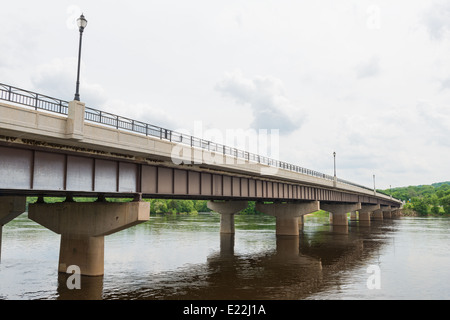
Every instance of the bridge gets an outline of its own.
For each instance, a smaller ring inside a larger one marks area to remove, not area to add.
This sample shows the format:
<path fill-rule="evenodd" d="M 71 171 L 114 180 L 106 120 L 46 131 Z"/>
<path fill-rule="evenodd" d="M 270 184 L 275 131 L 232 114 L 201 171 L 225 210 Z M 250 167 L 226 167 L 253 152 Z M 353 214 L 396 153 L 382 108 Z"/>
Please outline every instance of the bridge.
<path fill-rule="evenodd" d="M 276 234 L 298 236 L 303 224 L 303 216 L 321 209 L 330 213 L 330 222 L 337 227 L 348 227 L 347 213 L 359 213 L 359 219 L 370 224 L 370 220 L 388 218 L 401 214 L 401 202 L 377 191 L 349 181 L 257 154 L 213 142 L 85 106 L 84 102 L 63 100 L 0 83 L 0 227 L 26 210 L 25 203 L 27 196 L 38 196 L 38 202 L 29 205 L 28 214 L 30 219 L 61 235 L 61 245 L 58 271 L 65 272 L 70 264 L 79 266 L 83 275 L 104 275 L 104 236 L 149 220 L 150 204 L 145 198 L 198 199 L 208 200 L 208 207 L 221 214 L 220 233 L 234 233 L 234 215 L 247 207 L 249 201 L 256 201 L 256 210 L 276 217 Z M 63 203 L 44 203 L 44 196 L 56 196 L 67 197 Z M 75 197 L 96 197 L 96 202 L 76 202 Z M 105 198 L 132 198 L 129 202 L 108 202 Z"/>

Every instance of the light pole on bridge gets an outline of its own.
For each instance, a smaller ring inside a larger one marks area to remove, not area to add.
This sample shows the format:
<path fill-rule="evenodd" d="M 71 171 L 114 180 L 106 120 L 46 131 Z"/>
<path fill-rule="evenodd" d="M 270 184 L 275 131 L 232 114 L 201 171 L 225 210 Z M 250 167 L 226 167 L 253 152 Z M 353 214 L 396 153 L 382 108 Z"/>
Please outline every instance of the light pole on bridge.
<path fill-rule="evenodd" d="M 80 35 L 79 42 L 78 64 L 77 76 L 76 89 L 74 100 L 79 101 L 80 101 L 79 89 L 80 67 L 81 53 L 82 39 L 82 35 L 84 30 L 87 25 L 87 21 L 82 13 L 81 15 L 77 20 L 77 24 L 79 28 Z"/>
<path fill-rule="evenodd" d="M 374 188 L 374 194 L 376 194 L 376 189 L 375 178 L 375 174 L 373 174 L 373 178 Z"/>
<path fill-rule="evenodd" d="M 336 167 L 336 152 L 333 152 L 334 162 L 334 173 L 333 186 L 336 187 L 337 185 Z"/>
<path fill-rule="evenodd" d="M 336 179 L 336 152 L 333 152 L 334 160 L 334 176 Z"/>

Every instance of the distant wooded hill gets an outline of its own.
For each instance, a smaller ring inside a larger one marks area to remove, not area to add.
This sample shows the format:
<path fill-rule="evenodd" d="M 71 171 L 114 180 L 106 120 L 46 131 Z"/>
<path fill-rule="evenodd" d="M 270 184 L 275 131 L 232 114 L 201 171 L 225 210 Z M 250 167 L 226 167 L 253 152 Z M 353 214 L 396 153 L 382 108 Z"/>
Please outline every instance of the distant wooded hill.
<path fill-rule="evenodd" d="M 450 181 L 435 183 L 428 185 L 423 185 L 403 187 L 381 190 L 380 191 L 386 194 L 391 195 L 395 198 L 405 201 L 407 204 L 404 208 L 410 208 L 415 211 L 420 215 L 437 214 L 437 215 L 450 214 Z"/>
<path fill-rule="evenodd" d="M 450 194 L 450 181 L 445 181 L 447 182 L 442 182 L 434 183 L 430 185 L 423 185 L 403 187 L 391 188 L 393 189 L 379 190 L 386 194 L 391 195 L 391 192 L 393 197 L 407 202 L 416 197 L 430 197 L 435 194 L 439 198 L 441 198 L 449 194 Z"/>

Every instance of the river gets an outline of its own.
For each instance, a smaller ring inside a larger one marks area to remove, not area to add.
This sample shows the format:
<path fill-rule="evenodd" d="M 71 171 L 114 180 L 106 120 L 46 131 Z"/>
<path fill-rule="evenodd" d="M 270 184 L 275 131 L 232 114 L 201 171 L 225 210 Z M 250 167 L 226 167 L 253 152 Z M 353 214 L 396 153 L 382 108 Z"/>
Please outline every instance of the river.
<path fill-rule="evenodd" d="M 269 216 L 235 216 L 236 232 L 234 236 L 221 236 L 219 232 L 220 216 L 216 214 L 153 216 L 147 222 L 105 237 L 105 273 L 103 277 L 82 277 L 81 289 L 67 289 L 67 275 L 57 273 L 60 236 L 29 220 L 25 213 L 3 227 L 3 236 L 0 269 L 0 299 L 13 300 L 57 299 L 152 300 L 216 300 L 229 299 L 264 300 L 393 299 L 427 299 L 450 300 L 450 218 L 431 218 L 405 217 L 381 221 L 372 221 L 370 226 L 361 225 L 358 221 L 350 221 L 347 231 L 333 229 L 326 217 L 305 216 L 304 228 L 299 237 L 276 237 L 274 218 Z"/>

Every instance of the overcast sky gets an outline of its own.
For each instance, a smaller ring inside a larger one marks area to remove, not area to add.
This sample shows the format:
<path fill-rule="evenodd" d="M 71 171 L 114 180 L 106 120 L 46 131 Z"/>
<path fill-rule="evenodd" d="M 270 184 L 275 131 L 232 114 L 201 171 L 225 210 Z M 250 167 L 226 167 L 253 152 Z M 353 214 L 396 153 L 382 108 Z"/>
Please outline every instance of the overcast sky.
<path fill-rule="evenodd" d="M 245 0 L 137 1 L 17 1 L 3 2 L 0 8 L 0 82 L 72 101 L 75 89 L 79 31 L 74 27 L 76 18 L 83 12 L 88 22 L 83 38 L 83 46 L 80 96 L 86 105 L 173 129 L 193 131 L 201 127 L 203 131 L 216 130 L 226 135 L 227 130 L 279 129 L 279 159 L 328 174 L 333 174 L 333 154 L 335 150 L 338 177 L 372 187 L 375 173 L 377 189 L 431 183 L 450 180 L 450 1 L 370 1 L 358 0 L 286 1 Z"/>

